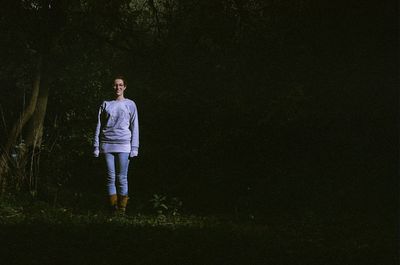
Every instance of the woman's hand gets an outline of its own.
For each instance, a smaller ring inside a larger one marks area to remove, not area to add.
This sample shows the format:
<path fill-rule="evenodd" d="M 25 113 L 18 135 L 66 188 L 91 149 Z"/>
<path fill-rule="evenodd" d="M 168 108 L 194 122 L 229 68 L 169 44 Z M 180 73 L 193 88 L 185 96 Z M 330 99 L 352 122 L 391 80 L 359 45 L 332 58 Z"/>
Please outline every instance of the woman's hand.
<path fill-rule="evenodd" d="M 138 156 L 138 151 L 137 150 L 133 150 L 131 151 L 129 157 L 130 155 L 130 158 Z"/>
<path fill-rule="evenodd" d="M 99 157 L 99 150 L 100 149 L 96 148 L 95 149 L 93 152 L 93 156 L 95 157 Z"/>

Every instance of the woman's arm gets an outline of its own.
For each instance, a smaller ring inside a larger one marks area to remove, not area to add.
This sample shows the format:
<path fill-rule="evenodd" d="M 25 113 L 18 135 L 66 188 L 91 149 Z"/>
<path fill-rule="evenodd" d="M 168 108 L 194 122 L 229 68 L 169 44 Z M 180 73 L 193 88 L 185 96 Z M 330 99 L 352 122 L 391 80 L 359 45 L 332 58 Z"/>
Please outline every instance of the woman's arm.
<path fill-rule="evenodd" d="M 139 125 L 137 108 L 135 103 L 133 101 L 131 112 L 130 122 L 131 138 L 131 148 L 130 157 L 133 157 L 138 155 L 139 145 Z"/>
<path fill-rule="evenodd" d="M 94 149 L 93 154 L 96 158 L 97 157 L 99 156 L 99 138 L 101 127 L 101 116 L 104 106 L 104 102 L 103 102 L 99 109 L 98 114 L 97 125 L 95 131 L 93 142 L 93 145 Z"/>

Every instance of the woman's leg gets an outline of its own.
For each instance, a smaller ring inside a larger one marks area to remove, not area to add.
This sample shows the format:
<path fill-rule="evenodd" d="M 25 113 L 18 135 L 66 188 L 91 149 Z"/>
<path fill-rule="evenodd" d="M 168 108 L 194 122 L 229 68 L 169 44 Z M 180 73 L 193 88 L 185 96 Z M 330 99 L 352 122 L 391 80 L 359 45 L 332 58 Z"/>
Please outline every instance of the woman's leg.
<path fill-rule="evenodd" d="M 116 177 L 117 175 L 118 184 L 117 188 L 118 194 L 118 208 L 121 213 L 125 213 L 127 203 L 128 199 L 128 180 L 127 175 L 128 177 L 129 157 L 129 153 L 116 153 L 117 166 Z"/>
<path fill-rule="evenodd" d="M 118 182 L 117 190 L 119 195 L 126 196 L 128 196 L 128 182 L 127 175 L 128 177 L 129 157 L 129 153 L 115 153 L 117 168 L 116 175 Z"/>
<path fill-rule="evenodd" d="M 106 182 L 107 192 L 109 196 L 109 202 L 112 213 L 116 210 L 117 206 L 117 193 L 115 183 L 116 172 L 115 167 L 115 154 L 111 153 L 105 153 L 104 155 L 107 168 L 107 177 Z"/>
<path fill-rule="evenodd" d="M 107 168 L 107 179 L 106 183 L 107 189 L 109 195 L 117 194 L 115 183 L 116 174 L 115 161 L 115 154 L 113 153 L 105 153 L 104 155 Z"/>

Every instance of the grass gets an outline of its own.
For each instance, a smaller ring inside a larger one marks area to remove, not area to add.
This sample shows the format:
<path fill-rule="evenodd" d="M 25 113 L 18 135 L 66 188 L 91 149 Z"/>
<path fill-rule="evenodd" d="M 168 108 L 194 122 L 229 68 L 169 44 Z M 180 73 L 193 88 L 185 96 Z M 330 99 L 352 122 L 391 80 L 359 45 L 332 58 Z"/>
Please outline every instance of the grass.
<path fill-rule="evenodd" d="M 39 202 L 27 205 L 8 204 L 3 202 L 0 206 L 0 236 L 1 240 L 0 259 L 2 264 L 175 264 L 179 265 L 190 264 L 395 264 L 396 258 L 394 245 L 395 235 L 390 235 L 385 227 L 366 223 L 354 222 L 344 219 L 340 221 L 330 222 L 314 215 L 308 215 L 302 218 L 275 216 L 259 222 L 251 221 L 233 221 L 229 216 L 198 216 L 188 215 L 164 216 L 133 214 L 122 217 L 111 217 L 101 212 L 75 213 L 69 209 L 60 207 L 55 208 Z"/>

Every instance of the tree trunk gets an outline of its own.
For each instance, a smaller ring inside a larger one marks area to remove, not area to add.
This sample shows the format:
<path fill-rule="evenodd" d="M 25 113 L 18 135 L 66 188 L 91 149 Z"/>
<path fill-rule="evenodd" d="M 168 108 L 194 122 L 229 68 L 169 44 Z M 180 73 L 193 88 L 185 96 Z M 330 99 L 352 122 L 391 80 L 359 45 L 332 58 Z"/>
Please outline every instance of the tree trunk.
<path fill-rule="evenodd" d="M 49 89 L 48 79 L 45 75 L 42 79 L 37 102 L 36 108 L 34 113 L 27 125 L 27 130 L 25 139 L 26 147 L 26 152 L 21 157 L 22 160 L 27 162 L 30 170 L 26 166 L 27 171 L 25 175 L 28 177 L 28 187 L 31 192 L 36 192 L 37 188 L 37 180 L 39 172 L 39 167 L 40 153 L 43 134 L 43 126 L 46 113 L 47 105 L 48 101 Z"/>
<path fill-rule="evenodd" d="M 38 99 L 40 87 L 42 72 L 42 56 L 39 56 L 37 63 L 35 77 L 33 83 L 33 89 L 31 98 L 29 104 L 21 114 L 19 119 L 15 123 L 12 128 L 8 136 L 9 137 L 0 155 L 0 183 L 1 191 L 4 191 L 6 184 L 6 175 L 8 171 L 9 167 L 10 159 L 10 154 L 11 148 L 15 145 L 20 134 L 23 128 L 28 121 L 32 116 L 35 111 Z"/>
<path fill-rule="evenodd" d="M 4 192 L 6 187 L 6 176 L 10 166 L 10 153 L 15 145 L 22 130 L 28 121 L 32 118 L 28 127 L 27 134 L 27 141 L 28 149 L 33 150 L 31 164 L 35 165 L 38 160 L 39 156 L 35 157 L 36 147 L 40 147 L 42 139 L 43 129 L 43 123 L 47 108 L 48 94 L 49 87 L 46 81 L 43 85 L 41 79 L 43 73 L 47 73 L 49 69 L 44 69 L 43 65 L 43 61 L 48 62 L 51 51 L 56 45 L 62 34 L 62 30 L 66 22 L 66 15 L 65 13 L 68 1 L 45 1 L 38 18 L 40 23 L 38 31 L 39 42 L 37 43 L 38 49 L 37 51 L 39 55 L 33 85 L 33 92 L 29 104 L 21 114 L 19 118 L 8 135 L 7 141 L 4 147 L 0 152 L 0 193 Z M 19 159 L 26 159 L 26 150 L 23 150 Z M 20 161 L 25 163 L 27 161 Z"/>

